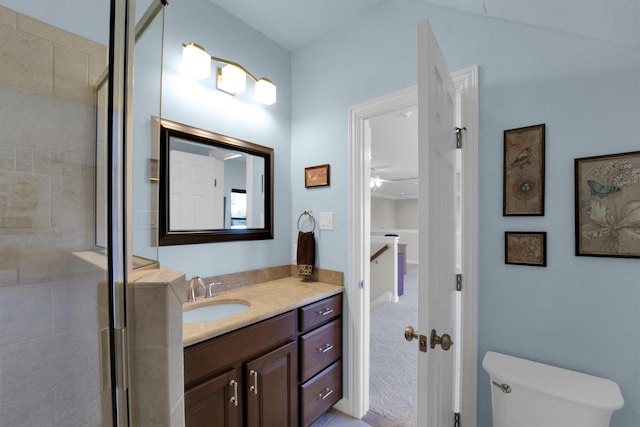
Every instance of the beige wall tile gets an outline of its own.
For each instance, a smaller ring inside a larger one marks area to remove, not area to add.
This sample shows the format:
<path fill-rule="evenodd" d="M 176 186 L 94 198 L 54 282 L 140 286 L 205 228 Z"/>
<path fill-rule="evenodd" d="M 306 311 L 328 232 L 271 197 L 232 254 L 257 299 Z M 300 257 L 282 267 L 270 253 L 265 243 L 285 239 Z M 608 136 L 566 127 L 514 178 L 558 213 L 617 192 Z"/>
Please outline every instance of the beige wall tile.
<path fill-rule="evenodd" d="M 91 92 L 88 86 L 89 55 L 105 55 L 105 47 L 0 7 L 0 115 L 4 118 L 0 130 L 0 317 L 0 425 L 51 425 L 56 419 L 60 425 L 99 425 L 101 408 L 97 361 L 97 334 L 99 321 L 107 322 L 106 309 L 98 303 L 97 282 L 104 279 L 104 274 L 79 272 L 69 260 L 71 250 L 93 247 L 93 160 L 95 124 L 93 106 L 84 104 Z"/>
<path fill-rule="evenodd" d="M 184 399 L 183 396 L 173 410 L 171 416 L 171 427 L 185 427 L 185 414 Z"/>
<path fill-rule="evenodd" d="M 12 158 L 12 159 L 16 157 L 16 146 L 11 144 L 0 144 L 0 157 L 3 158 Z"/>
<path fill-rule="evenodd" d="M 20 173 L 16 172 L 9 177 L 9 185 L 12 191 L 9 193 L 7 217 L 27 217 L 32 219 L 32 228 L 49 228 L 51 216 L 50 209 L 50 181 L 48 176 L 44 175 L 33 175 L 29 173 Z"/>
<path fill-rule="evenodd" d="M 96 86 L 99 78 L 103 76 L 106 72 L 107 64 L 108 61 L 107 56 L 107 50 L 105 46 L 101 51 L 88 55 L 89 61 L 89 84 L 92 86 Z"/>
<path fill-rule="evenodd" d="M 50 305 L 51 293 L 50 288 L 46 285 L 24 285 L 17 286 L 0 287 L 0 324 L 4 325 L 0 330 L 0 345 L 26 340 L 30 338 L 42 337 L 51 333 L 51 309 Z M 5 368 L 4 364 L 8 359 L 3 357 L 0 361 L 0 372 Z"/>
<path fill-rule="evenodd" d="M 54 391 L 52 389 L 36 393 L 24 398 L 4 402 L 0 402 L 0 417 L 3 427 L 42 426 L 51 424 L 51 418 L 54 411 L 55 400 Z"/>
<path fill-rule="evenodd" d="M 136 348 L 135 363 L 136 382 L 139 390 L 136 397 L 136 401 L 138 410 L 138 424 L 145 426 L 169 426 L 171 415 L 171 410 L 169 398 L 168 381 L 169 365 L 167 348 Z"/>
<path fill-rule="evenodd" d="M 56 424 L 60 426 L 91 426 L 110 425 L 101 423 L 100 389 L 94 381 L 62 381 L 56 386 L 55 393 L 55 414 Z M 81 374 L 89 378 L 96 376 L 97 370 L 92 372 L 85 370 L 85 372 L 76 372 L 75 375 Z"/>
<path fill-rule="evenodd" d="M 41 174 L 49 174 L 51 170 L 51 151 L 47 149 L 43 149 L 36 148 L 34 151 L 34 172 Z"/>
<path fill-rule="evenodd" d="M 53 46 L 50 42 L 21 32 L 8 26 L 0 25 L 0 84 L 44 94 L 50 94 L 52 90 Z"/>
<path fill-rule="evenodd" d="M 98 52 L 105 47 L 100 44 L 81 37 L 67 31 L 57 28 L 36 19 L 17 13 L 17 28 L 22 31 L 52 42 L 66 46 L 75 50 L 89 54 Z"/>
<path fill-rule="evenodd" d="M 167 346 L 167 318 L 166 311 L 167 295 L 165 286 L 157 287 L 142 287 L 134 288 L 135 331 L 136 341 L 136 346 Z"/>
<path fill-rule="evenodd" d="M 13 171 L 17 170 L 16 169 L 16 163 L 15 158 L 0 158 L 0 170 Z"/>
<path fill-rule="evenodd" d="M 39 338 L 2 346 L 2 356 L 0 374 L 0 401 L 5 402 L 27 398 L 33 394 L 52 389 L 55 385 L 55 380 L 57 373 L 59 355 L 54 353 L 56 348 L 54 336 L 48 336 Z"/>
<path fill-rule="evenodd" d="M 17 159 L 16 162 L 16 171 L 25 172 L 33 172 L 33 160 L 21 159 Z"/>
<path fill-rule="evenodd" d="M 16 12 L 10 9 L 0 6 L 0 25 L 6 25 L 10 27 L 16 28 L 17 22 L 17 16 Z"/>
<path fill-rule="evenodd" d="M 94 100 L 93 89 L 88 86 L 88 70 L 89 62 L 86 54 L 59 44 L 54 44 L 53 51 L 53 92 L 54 96 L 93 104 Z"/>
<path fill-rule="evenodd" d="M 93 275 L 85 274 L 79 277 L 71 279 L 67 281 L 52 284 L 52 327 L 54 333 L 58 333 L 70 331 L 74 331 L 78 333 L 93 336 L 97 334 L 98 326 L 97 291 L 99 280 L 104 280 L 103 275 Z"/>

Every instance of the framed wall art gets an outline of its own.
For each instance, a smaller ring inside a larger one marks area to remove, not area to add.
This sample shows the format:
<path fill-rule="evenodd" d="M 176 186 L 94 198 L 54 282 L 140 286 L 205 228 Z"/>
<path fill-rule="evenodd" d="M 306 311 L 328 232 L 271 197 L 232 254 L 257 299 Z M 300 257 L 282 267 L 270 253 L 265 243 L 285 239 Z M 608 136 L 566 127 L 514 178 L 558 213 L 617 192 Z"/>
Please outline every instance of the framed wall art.
<path fill-rule="evenodd" d="M 577 256 L 596 256 L 640 258 L 640 151 L 575 159 L 575 251 Z"/>
<path fill-rule="evenodd" d="M 503 190 L 503 216 L 544 216 L 545 166 L 545 123 L 531 126 L 504 131 L 504 167 Z"/>
<path fill-rule="evenodd" d="M 326 186 L 330 185 L 330 164 L 324 164 L 305 168 L 305 188 L 313 187 Z"/>
<path fill-rule="evenodd" d="M 505 233 L 505 264 L 515 264 L 524 265 L 545 267 L 547 263 L 546 251 L 547 237 L 547 232 L 523 232 L 509 231 Z"/>

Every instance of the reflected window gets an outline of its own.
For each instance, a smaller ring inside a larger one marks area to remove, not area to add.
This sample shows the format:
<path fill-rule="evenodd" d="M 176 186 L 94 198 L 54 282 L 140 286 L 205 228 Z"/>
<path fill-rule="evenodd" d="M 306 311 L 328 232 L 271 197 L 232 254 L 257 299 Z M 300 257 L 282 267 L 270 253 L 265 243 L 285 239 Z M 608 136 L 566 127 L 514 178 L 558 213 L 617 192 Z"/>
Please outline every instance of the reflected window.
<path fill-rule="evenodd" d="M 247 228 L 247 203 L 246 190 L 240 189 L 232 189 L 231 192 L 231 217 L 230 217 L 232 229 L 243 229 Z"/>

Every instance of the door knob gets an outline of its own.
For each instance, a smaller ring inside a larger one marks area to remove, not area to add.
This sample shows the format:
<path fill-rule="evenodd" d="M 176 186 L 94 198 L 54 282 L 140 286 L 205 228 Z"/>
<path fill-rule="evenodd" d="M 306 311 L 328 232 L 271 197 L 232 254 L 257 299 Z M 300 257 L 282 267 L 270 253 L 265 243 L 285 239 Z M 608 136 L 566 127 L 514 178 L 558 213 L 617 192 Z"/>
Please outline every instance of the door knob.
<path fill-rule="evenodd" d="M 413 326 L 406 326 L 404 333 L 405 338 L 407 341 L 411 341 L 414 339 L 419 339 L 419 349 L 422 353 L 427 351 L 427 337 L 423 335 L 420 335 L 418 331 L 414 330 Z"/>
<path fill-rule="evenodd" d="M 404 335 L 406 340 L 410 342 L 414 339 L 418 339 L 419 337 L 419 332 L 415 330 L 412 326 L 408 326 L 405 328 Z"/>
<path fill-rule="evenodd" d="M 436 329 L 431 330 L 430 342 L 430 346 L 433 350 L 436 345 L 441 345 L 442 349 L 446 351 L 450 349 L 451 345 L 453 345 L 451 338 L 448 334 L 443 334 L 441 337 L 437 335 Z"/>

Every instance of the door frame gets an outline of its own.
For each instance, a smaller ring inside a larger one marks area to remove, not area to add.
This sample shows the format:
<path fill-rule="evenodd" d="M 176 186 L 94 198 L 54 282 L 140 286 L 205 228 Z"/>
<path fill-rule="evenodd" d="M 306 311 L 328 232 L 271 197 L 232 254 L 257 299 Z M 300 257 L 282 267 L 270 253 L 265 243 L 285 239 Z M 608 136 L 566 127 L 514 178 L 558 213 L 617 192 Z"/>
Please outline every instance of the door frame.
<path fill-rule="evenodd" d="M 349 268 L 346 288 L 348 307 L 345 325 L 348 333 L 347 398 L 340 401 L 336 408 L 356 418 L 362 418 L 369 409 L 369 381 L 370 291 L 369 287 L 370 215 L 370 176 L 371 135 L 369 121 L 374 118 L 412 107 L 416 107 L 418 103 L 417 86 L 413 86 L 354 106 L 349 109 L 349 213 L 348 254 Z M 478 119 L 478 67 L 474 66 L 452 73 L 457 97 L 461 104 L 461 118 L 465 131 L 462 155 L 462 167 L 464 171 L 462 182 L 463 193 L 462 202 L 462 272 L 464 281 L 462 299 L 462 333 L 465 338 L 461 348 L 461 418 L 469 425 L 476 425 L 477 383 L 477 246 Z"/>

